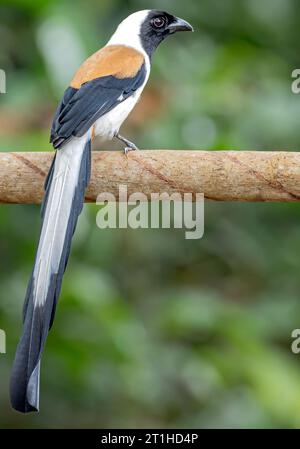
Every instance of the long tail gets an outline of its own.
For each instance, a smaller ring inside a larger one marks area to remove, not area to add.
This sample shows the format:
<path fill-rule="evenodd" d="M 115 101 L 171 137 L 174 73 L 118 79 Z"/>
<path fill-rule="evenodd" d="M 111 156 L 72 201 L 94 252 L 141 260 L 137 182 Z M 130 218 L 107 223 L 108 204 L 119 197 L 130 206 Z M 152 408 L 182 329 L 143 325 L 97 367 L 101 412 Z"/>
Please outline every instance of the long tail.
<path fill-rule="evenodd" d="M 79 214 L 81 213 L 84 201 L 84 194 L 90 178 L 91 156 L 91 148 L 90 137 L 86 135 L 80 138 L 74 138 L 57 151 L 45 184 L 46 193 L 42 209 L 42 227 L 34 266 L 31 278 L 29 282 L 23 310 L 23 333 L 17 349 L 11 377 L 10 390 L 12 408 L 24 413 L 39 410 L 39 383 L 41 358 L 46 339 L 53 322 L 55 310 L 61 287 L 62 279 L 69 256 L 72 236 L 74 232 Z"/>

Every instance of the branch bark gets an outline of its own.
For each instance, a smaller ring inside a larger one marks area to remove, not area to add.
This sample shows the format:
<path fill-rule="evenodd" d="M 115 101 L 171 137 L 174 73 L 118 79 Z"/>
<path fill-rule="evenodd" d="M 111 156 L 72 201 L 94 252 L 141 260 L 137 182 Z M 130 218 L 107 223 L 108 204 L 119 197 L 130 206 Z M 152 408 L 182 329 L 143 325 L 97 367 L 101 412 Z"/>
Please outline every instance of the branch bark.
<path fill-rule="evenodd" d="M 143 192 L 149 197 L 151 193 L 159 193 L 166 192 L 170 194 L 175 192 L 184 193 L 203 193 L 207 199 L 222 201 L 272 201 L 291 202 L 300 201 L 300 153 L 294 152 L 232 151 L 199 151 L 151 150 L 129 153 L 127 158 L 120 152 L 93 152 L 92 159 L 92 176 L 90 185 L 86 193 L 86 202 L 94 202 L 99 194 L 103 192 L 110 192 L 118 198 L 118 188 L 120 184 L 127 185 L 129 195 L 135 192 Z M 45 152 L 24 152 L 22 153 L 0 153 L 0 203 L 38 204 L 43 200 L 43 184 L 54 154 Z"/>

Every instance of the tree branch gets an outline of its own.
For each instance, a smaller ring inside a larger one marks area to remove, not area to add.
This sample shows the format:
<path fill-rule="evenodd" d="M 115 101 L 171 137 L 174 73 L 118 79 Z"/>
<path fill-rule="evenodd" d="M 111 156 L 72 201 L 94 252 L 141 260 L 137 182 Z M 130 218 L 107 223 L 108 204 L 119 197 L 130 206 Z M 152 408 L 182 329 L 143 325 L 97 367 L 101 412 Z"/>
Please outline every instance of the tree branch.
<path fill-rule="evenodd" d="M 118 185 L 127 185 L 128 193 L 141 192 L 148 196 L 152 193 L 204 193 L 207 199 L 223 201 L 300 201 L 300 153 L 294 152 L 232 151 L 198 151 L 153 150 L 130 152 L 126 158 L 122 152 L 93 152 L 92 161 L 92 176 L 90 185 L 86 193 L 86 201 L 93 202 L 100 193 L 109 192 L 118 197 Z M 0 153 L 0 203 L 40 203 L 43 197 L 43 184 L 54 154 L 45 152 L 25 152 L 21 153 Z"/>

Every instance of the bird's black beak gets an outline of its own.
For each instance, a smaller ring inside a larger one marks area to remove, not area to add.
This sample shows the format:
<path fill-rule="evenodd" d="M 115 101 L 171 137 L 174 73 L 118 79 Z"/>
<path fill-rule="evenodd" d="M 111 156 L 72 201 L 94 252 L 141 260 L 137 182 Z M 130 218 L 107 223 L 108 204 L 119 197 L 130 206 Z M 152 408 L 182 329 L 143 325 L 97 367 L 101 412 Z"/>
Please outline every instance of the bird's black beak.
<path fill-rule="evenodd" d="M 170 34 L 172 34 L 181 31 L 194 31 L 193 27 L 186 21 L 180 18 L 176 17 L 174 21 L 168 25 L 167 29 L 168 29 Z"/>

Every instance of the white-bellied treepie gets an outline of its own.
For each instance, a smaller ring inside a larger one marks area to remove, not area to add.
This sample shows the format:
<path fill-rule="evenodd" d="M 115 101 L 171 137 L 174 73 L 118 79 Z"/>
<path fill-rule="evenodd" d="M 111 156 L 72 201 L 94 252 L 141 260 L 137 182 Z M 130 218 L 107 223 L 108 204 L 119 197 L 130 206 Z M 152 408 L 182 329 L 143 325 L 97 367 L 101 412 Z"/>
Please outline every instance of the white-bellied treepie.
<path fill-rule="evenodd" d="M 79 69 L 65 92 L 56 112 L 51 131 L 51 141 L 57 151 L 45 183 L 45 196 L 41 211 L 42 224 L 35 262 L 27 290 L 23 313 L 23 333 L 17 349 L 11 377 L 10 391 L 12 407 L 21 412 L 39 411 L 39 383 L 41 358 L 48 332 L 52 324 L 64 274 L 70 251 L 71 241 L 79 215 L 83 207 L 85 190 L 89 182 L 91 166 L 91 141 L 95 135 L 107 140 L 117 138 L 126 144 L 125 151 L 137 149 L 135 145 L 119 134 L 120 127 L 137 102 L 148 80 L 153 52 L 166 37 L 178 31 L 192 31 L 191 25 L 185 21 L 165 12 L 154 10 L 144 10 L 132 14 L 122 22 L 106 45 L 86 60 Z"/>

